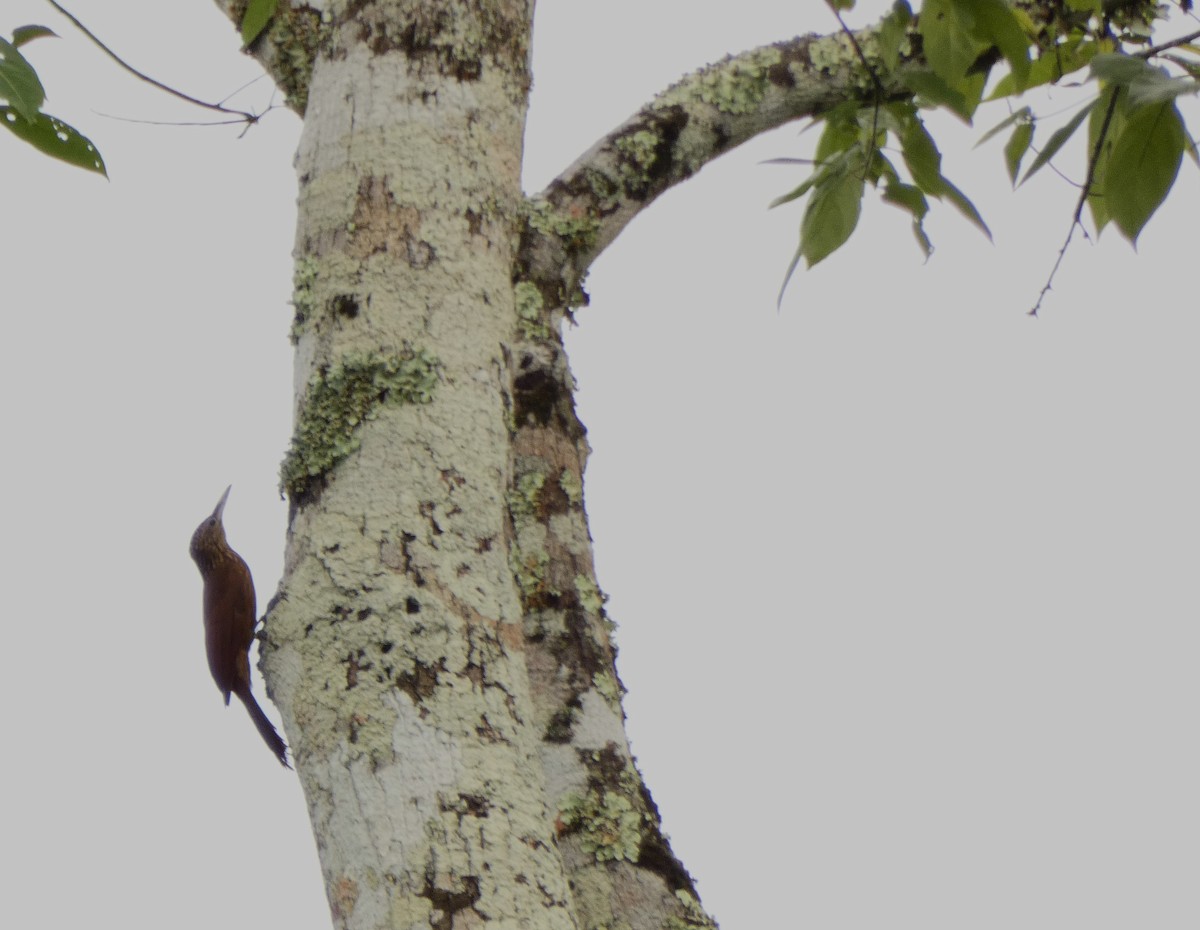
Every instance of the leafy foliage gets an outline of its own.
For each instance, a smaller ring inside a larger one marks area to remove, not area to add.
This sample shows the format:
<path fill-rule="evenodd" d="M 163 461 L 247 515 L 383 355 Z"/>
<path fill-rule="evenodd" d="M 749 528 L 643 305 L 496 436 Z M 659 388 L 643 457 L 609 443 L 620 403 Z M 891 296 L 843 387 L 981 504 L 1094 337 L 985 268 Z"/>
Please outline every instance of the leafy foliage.
<path fill-rule="evenodd" d="M 36 72 L 18 48 L 36 38 L 53 37 L 54 33 L 45 26 L 29 25 L 15 29 L 11 42 L 0 38 L 0 96 L 7 105 L 0 105 L 0 123 L 18 138 L 32 145 L 40 151 L 64 162 L 106 175 L 103 159 L 90 140 L 63 121 L 40 111 L 46 95 Z"/>
<path fill-rule="evenodd" d="M 1016 187 L 1055 159 L 1087 124 L 1086 165 L 1076 223 L 1086 203 L 1098 233 L 1111 221 L 1133 245 L 1174 185 L 1185 151 L 1200 161 L 1176 103 L 1177 97 L 1200 92 L 1200 48 L 1190 43 L 1199 33 L 1151 44 L 1169 11 L 1148 0 L 1068 0 L 1060 5 L 999 0 L 926 0 L 915 14 L 907 0 L 899 0 L 873 31 L 875 53 L 860 60 L 875 89 L 865 100 L 826 112 L 811 175 L 772 207 L 807 196 L 797 249 L 783 285 L 803 258 L 809 268 L 846 243 L 857 223 L 866 189 L 879 188 L 883 200 L 909 213 L 918 245 L 927 257 L 933 249 L 923 225 L 931 200 L 947 201 L 987 235 L 987 225 L 969 198 L 942 174 L 940 151 L 921 118 L 922 111 L 941 107 L 970 124 L 982 103 L 1005 99 L 1013 112 L 982 136 L 980 144 L 1006 132 L 1003 156 L 1008 176 Z M 1040 121 L 1030 105 L 1013 108 L 1011 101 L 1033 88 L 1058 83 L 1087 69 L 1084 79 L 1071 82 L 1091 93 L 1040 145 L 1034 143 Z M 853 2 L 828 2 L 840 12 L 853 7 Z M 996 65 L 1005 69 L 984 94 Z M 892 162 L 898 147 L 902 169 Z M 911 99 L 896 101 L 905 89 Z M 1190 0 L 1177 0 L 1185 12 Z M 1021 174 L 1029 153 L 1035 155 Z"/>

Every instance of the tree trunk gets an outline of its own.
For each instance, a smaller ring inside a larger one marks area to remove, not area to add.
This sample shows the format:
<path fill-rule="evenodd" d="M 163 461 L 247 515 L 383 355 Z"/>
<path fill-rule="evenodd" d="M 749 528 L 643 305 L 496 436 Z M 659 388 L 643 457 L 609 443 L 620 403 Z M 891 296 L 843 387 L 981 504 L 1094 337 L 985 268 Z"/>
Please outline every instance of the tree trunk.
<path fill-rule="evenodd" d="M 627 745 L 611 631 L 594 573 L 582 491 L 587 448 L 559 330 L 591 261 L 654 198 L 730 148 L 767 129 L 850 100 L 869 101 L 908 93 L 885 81 L 871 44 L 842 35 L 797 38 L 728 58 L 685 78 L 611 132 L 537 197 L 525 199 L 519 182 L 534 0 L 342 0 L 319 8 L 284 4 L 252 49 L 306 121 L 297 161 L 300 187 L 295 279 L 296 427 L 282 475 L 291 510 L 284 579 L 266 617 L 262 664 L 270 693 L 279 706 L 307 798 L 335 923 L 344 928 L 461 927 L 484 921 L 521 926 L 674 930 L 711 926 L 686 871 L 674 856 Z M 217 0 L 236 22 L 246 6 L 238 0 Z"/>
<path fill-rule="evenodd" d="M 334 918 L 343 927 L 449 926 L 468 919 L 523 920 L 545 927 L 573 926 L 570 898 L 546 806 L 521 643 L 521 608 L 508 563 L 507 499 L 511 400 L 504 350 L 516 325 L 511 273 L 518 235 L 519 182 L 531 11 L 521 2 L 444 16 L 434 4 L 366 3 L 334 16 L 328 50 L 315 61 L 297 164 L 300 179 L 297 297 L 297 437 L 285 466 L 285 487 L 293 503 L 285 575 L 268 623 L 267 677 L 286 722 L 310 808 Z M 470 39 L 448 33 L 449 25 L 466 25 Z"/>
<path fill-rule="evenodd" d="M 548 310 L 530 305 L 530 285 L 514 287 L 525 215 L 520 180 L 533 2 L 506 0 L 449 5 L 442 0 L 336 3 L 324 12 L 286 6 L 255 49 L 306 121 L 297 159 L 299 203 L 295 278 L 296 428 L 282 477 L 291 505 L 284 578 L 264 620 L 263 668 L 271 696 L 279 707 L 308 802 L 334 921 L 343 928 L 465 926 L 483 921 L 544 927 L 705 923 L 690 881 L 669 852 L 624 740 L 616 675 L 582 508 L 583 432 L 572 412 L 569 375 Z M 311 74 L 293 65 L 309 53 Z M 241 4 L 222 4 L 236 21 Z"/>

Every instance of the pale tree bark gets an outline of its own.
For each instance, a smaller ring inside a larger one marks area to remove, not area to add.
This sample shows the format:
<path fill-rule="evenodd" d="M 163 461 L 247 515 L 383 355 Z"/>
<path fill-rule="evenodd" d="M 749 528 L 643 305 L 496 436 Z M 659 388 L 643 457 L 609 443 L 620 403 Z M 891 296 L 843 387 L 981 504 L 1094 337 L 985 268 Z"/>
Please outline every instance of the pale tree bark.
<path fill-rule="evenodd" d="M 592 260 L 658 194 L 756 133 L 880 91 L 845 36 L 799 38 L 736 56 L 684 79 L 602 140 L 539 196 L 526 199 L 519 186 L 534 0 L 335 0 L 287 5 L 252 50 L 284 90 L 305 124 L 297 160 L 299 203 L 295 279 L 296 429 L 283 474 L 291 509 L 284 579 L 266 617 L 262 664 L 271 696 L 280 710 L 310 811 L 334 922 L 344 928 L 503 926 L 684 929 L 709 924 L 689 875 L 672 852 L 628 747 L 610 627 L 594 572 L 582 490 L 587 448 L 559 331 Z M 236 23 L 246 3 L 218 0 Z"/>

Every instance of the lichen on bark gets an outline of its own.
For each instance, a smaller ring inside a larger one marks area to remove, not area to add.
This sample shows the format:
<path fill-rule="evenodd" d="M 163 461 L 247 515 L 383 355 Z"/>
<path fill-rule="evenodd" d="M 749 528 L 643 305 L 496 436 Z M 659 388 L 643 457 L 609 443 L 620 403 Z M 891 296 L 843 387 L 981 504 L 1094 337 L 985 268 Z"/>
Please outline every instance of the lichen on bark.
<path fill-rule="evenodd" d="M 318 374 L 308 386 L 289 449 L 281 468 L 281 489 L 294 501 L 305 495 L 315 481 L 360 447 L 358 431 L 364 421 L 373 418 L 378 407 L 385 404 L 427 404 L 432 401 L 438 380 L 438 361 L 426 351 L 410 349 L 400 354 L 348 356 L 327 370 Z"/>

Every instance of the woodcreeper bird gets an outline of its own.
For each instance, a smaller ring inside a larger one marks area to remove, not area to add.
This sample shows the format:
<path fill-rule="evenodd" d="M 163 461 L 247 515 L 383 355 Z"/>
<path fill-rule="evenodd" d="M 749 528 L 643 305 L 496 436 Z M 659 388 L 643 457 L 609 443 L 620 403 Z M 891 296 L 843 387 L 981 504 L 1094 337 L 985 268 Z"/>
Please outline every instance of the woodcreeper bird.
<path fill-rule="evenodd" d="M 197 565 L 203 580 L 203 613 L 207 657 L 210 671 L 228 706 L 231 694 L 236 695 L 245 706 L 260 735 L 281 764 L 289 768 L 286 745 L 251 693 L 249 651 L 254 639 L 256 620 L 256 599 L 251 573 L 245 561 L 228 545 L 222 521 L 222 514 L 232 486 L 224 492 L 211 515 L 198 526 L 191 539 L 190 554 Z"/>

